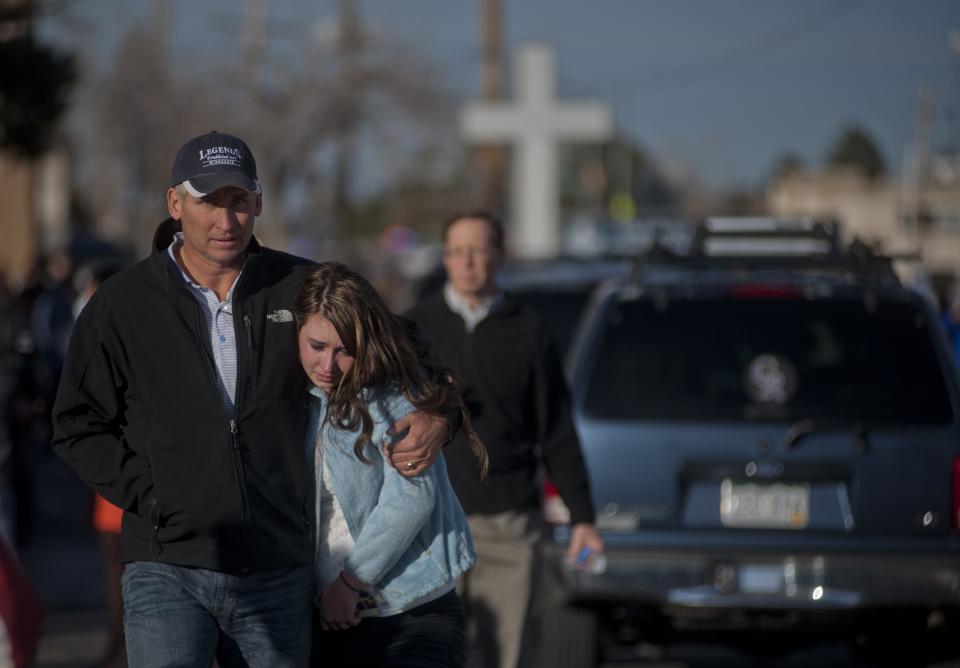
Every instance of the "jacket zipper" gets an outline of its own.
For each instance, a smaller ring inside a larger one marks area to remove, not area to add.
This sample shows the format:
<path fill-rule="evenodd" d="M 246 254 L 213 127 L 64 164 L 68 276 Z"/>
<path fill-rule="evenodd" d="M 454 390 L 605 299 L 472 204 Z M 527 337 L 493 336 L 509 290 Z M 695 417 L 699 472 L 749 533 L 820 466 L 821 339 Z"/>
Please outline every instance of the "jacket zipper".
<path fill-rule="evenodd" d="M 246 573 L 252 569 L 254 560 L 251 532 L 251 519 L 246 488 L 245 474 L 242 460 L 240 436 L 237 415 L 237 408 L 240 396 L 242 365 L 241 347 L 237 345 L 238 373 L 235 391 L 234 412 L 232 416 L 224 412 L 231 438 L 230 452 L 241 501 L 241 518 L 247 543 L 245 564 L 241 568 L 241 572 Z M 191 298 L 195 308 L 196 331 L 207 360 L 207 370 L 216 398 L 220 398 L 219 382 L 214 357 L 209 345 L 209 334 L 204 326 L 201 311 L 201 306 L 191 294 Z M 236 335 L 236 321 L 235 317 L 235 337 Z"/>
<path fill-rule="evenodd" d="M 245 382 L 245 372 L 248 363 L 242 345 L 236 345 L 237 363 L 237 373 L 234 406 L 234 415 L 229 421 L 233 442 L 233 455 L 237 479 L 241 496 L 241 512 L 246 540 L 246 552 L 247 566 L 243 568 L 242 572 L 246 573 L 254 567 L 256 557 L 255 553 L 256 549 L 252 527 L 253 523 L 247 492 L 245 470 L 241 445 L 241 437 L 238 425 L 239 421 L 238 411 Z M 234 289 L 233 302 L 235 337 L 240 332 L 239 320 L 243 320 L 246 337 L 246 346 L 249 352 L 254 350 L 251 319 L 246 313 L 240 314 L 239 308 L 239 297 L 242 278 L 241 273 L 241 279 Z"/>
<path fill-rule="evenodd" d="M 237 478 L 241 497 L 241 513 L 247 545 L 246 555 L 247 553 L 246 565 L 240 570 L 246 574 L 253 567 L 254 559 L 254 546 L 251 532 L 252 524 L 246 487 L 245 472 L 242 457 L 240 435 L 236 420 L 230 418 L 229 423 L 233 447 L 232 452 L 236 478 Z"/>

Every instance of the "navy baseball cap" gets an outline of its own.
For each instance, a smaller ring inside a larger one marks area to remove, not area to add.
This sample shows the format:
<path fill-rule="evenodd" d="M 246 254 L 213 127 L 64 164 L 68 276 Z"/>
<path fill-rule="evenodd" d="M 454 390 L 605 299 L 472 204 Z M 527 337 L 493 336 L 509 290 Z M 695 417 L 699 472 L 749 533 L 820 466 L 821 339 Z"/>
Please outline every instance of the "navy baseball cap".
<path fill-rule="evenodd" d="M 257 177 L 256 163 L 252 153 L 246 143 L 242 139 L 229 134 L 213 131 L 187 141 L 179 150 L 174 160 L 171 173 L 171 185 L 182 184 L 193 197 L 201 198 L 225 186 L 237 186 L 258 194 L 261 190 Z"/>

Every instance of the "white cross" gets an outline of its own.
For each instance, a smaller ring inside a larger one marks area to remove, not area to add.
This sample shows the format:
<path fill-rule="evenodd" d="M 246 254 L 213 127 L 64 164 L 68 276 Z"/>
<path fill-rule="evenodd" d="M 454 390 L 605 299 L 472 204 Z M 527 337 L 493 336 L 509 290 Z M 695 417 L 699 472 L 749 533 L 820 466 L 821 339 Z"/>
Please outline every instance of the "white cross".
<path fill-rule="evenodd" d="M 516 102 L 473 102 L 464 106 L 460 115 L 460 130 L 467 142 L 478 143 L 512 142 L 516 145 L 513 153 L 510 199 L 512 233 L 508 239 L 513 253 L 523 257 L 554 257 L 560 249 L 558 193 L 558 145 L 560 140 L 601 141 L 611 136 L 612 118 L 606 106 L 597 101 L 586 101 L 561 103 L 555 96 L 555 69 L 552 49 L 540 43 L 521 47 L 514 61 Z"/>

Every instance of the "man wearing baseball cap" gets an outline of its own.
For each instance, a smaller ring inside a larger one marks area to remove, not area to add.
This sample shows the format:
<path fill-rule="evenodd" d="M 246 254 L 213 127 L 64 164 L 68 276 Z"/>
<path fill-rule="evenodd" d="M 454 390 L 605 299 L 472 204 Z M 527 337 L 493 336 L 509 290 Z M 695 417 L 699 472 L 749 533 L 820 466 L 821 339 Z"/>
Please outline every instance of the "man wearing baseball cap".
<path fill-rule="evenodd" d="M 208 668 L 215 657 L 220 666 L 305 666 L 308 662 L 313 585 L 312 478 L 304 452 L 306 385 L 299 362 L 292 306 L 298 283 L 313 262 L 261 246 L 252 234 L 263 205 L 254 156 L 244 141 L 227 133 L 211 132 L 184 143 L 174 159 L 167 203 L 170 217 L 157 227 L 151 256 L 103 283 L 82 312 L 73 331 L 53 413 L 55 449 L 95 491 L 124 510 L 121 546 L 127 651 L 130 665 L 140 667 L 193 666 Z M 416 475 L 435 459 L 449 431 L 443 417 L 418 413 L 394 426 L 411 432 L 393 449 L 392 462 L 404 475 Z"/>

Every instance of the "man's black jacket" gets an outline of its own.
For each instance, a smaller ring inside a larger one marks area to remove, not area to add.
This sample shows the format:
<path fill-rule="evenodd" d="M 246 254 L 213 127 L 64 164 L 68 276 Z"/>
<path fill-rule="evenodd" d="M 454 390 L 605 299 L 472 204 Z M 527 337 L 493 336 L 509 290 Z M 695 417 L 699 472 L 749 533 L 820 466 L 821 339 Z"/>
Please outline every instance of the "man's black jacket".
<path fill-rule="evenodd" d="M 476 461 L 461 432 L 444 452 L 450 479 L 467 514 L 486 514 L 537 507 L 540 501 L 536 478 L 539 454 L 571 513 L 572 523 L 595 521 L 587 473 L 572 418 L 569 396 L 558 353 L 539 316 L 510 297 L 504 297 L 472 332 L 467 332 L 462 318 L 448 307 L 441 293 L 420 303 L 408 312 L 431 345 L 433 353 L 458 374 L 473 425 L 489 453 L 490 466 L 488 478 L 480 480 Z"/>
<path fill-rule="evenodd" d="M 53 412 L 55 449 L 93 489 L 124 510 L 121 559 L 155 561 L 239 573 L 291 567 L 313 562 L 309 489 L 314 473 L 307 468 L 304 446 L 306 387 L 298 357 L 292 307 L 298 284 L 313 262 L 262 247 L 252 239 L 233 299 L 238 359 L 235 411 L 229 415 L 222 402 L 202 308 L 165 252 L 180 224 L 168 219 L 157 229 L 152 256 L 106 281 L 86 306 L 74 328 Z"/>

